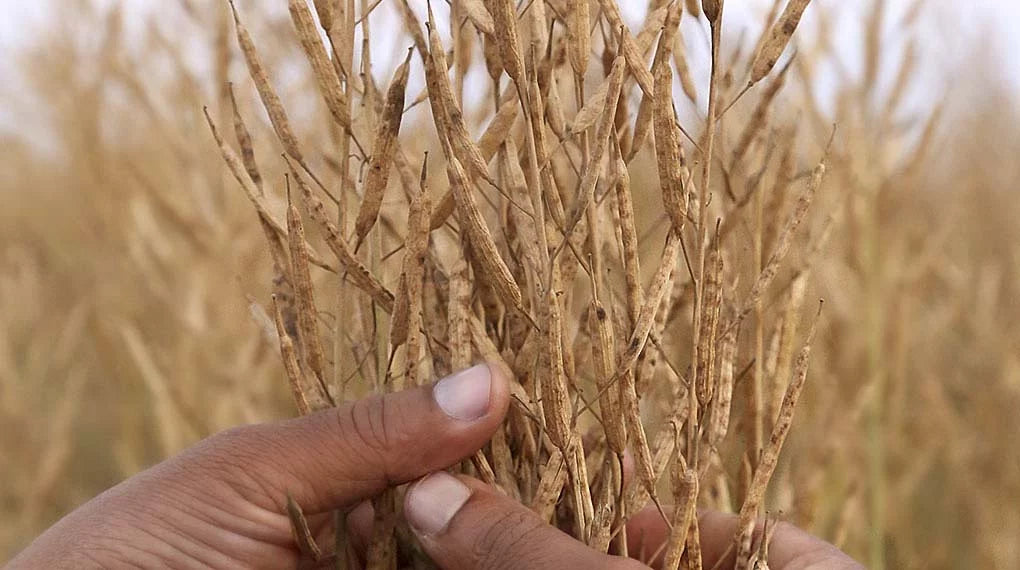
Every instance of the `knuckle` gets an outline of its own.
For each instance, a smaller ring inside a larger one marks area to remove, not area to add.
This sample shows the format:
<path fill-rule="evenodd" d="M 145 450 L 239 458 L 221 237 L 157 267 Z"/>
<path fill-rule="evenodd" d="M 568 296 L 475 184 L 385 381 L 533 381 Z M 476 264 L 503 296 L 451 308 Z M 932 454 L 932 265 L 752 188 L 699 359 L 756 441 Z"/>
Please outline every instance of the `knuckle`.
<path fill-rule="evenodd" d="M 408 423 L 404 416 L 406 412 L 394 408 L 392 401 L 384 396 L 374 396 L 338 410 L 335 417 L 338 423 L 337 430 L 343 445 L 349 448 L 355 455 L 374 462 L 387 474 L 395 452 L 405 454 L 414 452 L 415 434 L 407 428 Z"/>

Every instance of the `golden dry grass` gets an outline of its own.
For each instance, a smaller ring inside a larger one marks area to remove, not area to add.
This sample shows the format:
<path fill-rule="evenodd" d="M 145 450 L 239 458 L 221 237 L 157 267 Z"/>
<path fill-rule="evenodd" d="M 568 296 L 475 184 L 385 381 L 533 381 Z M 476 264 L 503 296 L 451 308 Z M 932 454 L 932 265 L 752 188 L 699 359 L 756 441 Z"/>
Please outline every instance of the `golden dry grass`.
<path fill-rule="evenodd" d="M 532 79 L 547 29 L 525 17 L 516 40 L 505 25 L 508 2 L 486 2 L 495 24 L 489 37 L 482 2 L 460 3 L 469 22 L 451 32 L 444 5 L 429 36 L 424 6 L 414 14 L 422 37 L 395 47 L 372 38 L 372 53 L 397 54 L 416 43 L 406 103 L 421 102 L 400 121 L 399 151 L 387 154 L 386 86 L 403 57 L 378 59 L 380 85 L 342 84 L 305 26 L 330 14 L 291 2 L 302 44 L 287 14 L 238 5 L 267 70 L 261 92 L 272 111 L 266 115 L 234 39 L 235 26 L 225 6 L 197 3 L 174 37 L 154 23 L 143 41 L 125 39 L 117 9 L 103 14 L 84 1 L 72 3 L 20 63 L 36 102 L 25 123 L 45 123 L 56 153 L 40 152 L 23 132 L 5 147 L 0 220 L 0 418 L 4 521 L 0 552 L 11 553 L 59 515 L 116 481 L 220 428 L 294 414 L 291 389 L 308 408 L 433 377 L 482 357 L 503 359 L 522 383 L 508 429 L 466 468 L 493 480 L 578 537 L 606 549 L 620 504 L 640 506 L 652 491 L 670 503 L 742 510 L 749 519 L 767 508 L 844 547 L 872 567 L 1010 567 L 1020 562 L 1019 465 L 1011 444 L 1020 396 L 1020 253 L 1012 192 L 1020 141 L 1012 105 L 975 85 L 933 114 L 903 105 L 917 55 L 882 49 L 879 33 L 863 38 L 865 73 L 837 81 L 834 111 L 825 111 L 811 89 L 817 69 L 834 56 L 823 41 L 805 36 L 790 69 L 766 69 L 785 33 L 767 34 L 758 59 L 723 33 L 718 77 L 687 76 L 684 45 L 709 41 L 711 27 L 657 47 L 659 26 L 617 37 L 610 0 L 591 2 L 590 15 L 609 22 L 584 42 L 576 14 L 557 1 L 544 6 L 562 48 L 553 73 Z M 619 501 L 604 482 L 618 476 L 611 459 L 627 436 L 637 458 L 639 484 Z M 461 99 L 469 69 L 503 68 L 521 84 L 502 82 L 505 95 Z M 760 83 L 721 118 L 721 130 L 711 138 L 684 96 L 726 108 L 750 79 Z M 209 110 L 264 223 L 226 168 L 201 112 Z M 226 79 L 232 80 L 260 172 L 237 142 Z M 499 107 L 521 116 L 498 137 L 480 137 Z M 826 300 L 808 361 L 800 357 L 820 299 Z M 342 31 L 332 32 L 339 60 L 358 62 Z M 691 527 L 684 522 L 666 556 L 679 561 Z M 280 339 L 295 344 L 289 371 L 280 362 Z M 879 82 L 879 63 L 901 69 L 893 82 Z M 535 93 L 550 103 L 543 114 L 524 109 Z M 343 216 L 309 172 L 350 208 Z M 337 276 L 315 265 L 337 266 L 348 281 L 337 295 Z M 426 149 L 430 156 L 423 195 L 418 176 Z M 689 520 L 690 509 L 668 510 L 675 524 Z M 686 134 L 667 119 L 676 103 Z M 451 75 L 435 72 L 452 48 Z M 659 90 L 676 72 L 682 91 Z M 818 172 L 834 122 L 839 132 Z M 434 67 L 423 93 L 422 60 Z M 374 160 L 359 169 L 360 145 Z M 597 435 L 581 450 L 579 432 Z M 647 60 L 649 76 L 632 68 Z"/>

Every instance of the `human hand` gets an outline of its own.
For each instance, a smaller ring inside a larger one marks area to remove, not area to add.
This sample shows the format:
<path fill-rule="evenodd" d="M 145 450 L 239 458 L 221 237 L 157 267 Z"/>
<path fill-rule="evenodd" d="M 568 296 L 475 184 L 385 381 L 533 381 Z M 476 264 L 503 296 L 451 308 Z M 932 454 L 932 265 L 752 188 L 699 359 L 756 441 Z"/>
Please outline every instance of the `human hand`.
<path fill-rule="evenodd" d="M 216 436 L 102 494 L 55 525 L 12 562 L 10 568 L 178 567 L 183 568 L 296 568 L 301 560 L 285 509 L 288 492 L 303 507 L 314 529 L 327 529 L 330 512 L 358 505 L 387 489 L 434 472 L 412 486 L 406 495 L 404 513 L 426 552 L 444 569 L 581 569 L 634 570 L 650 568 L 641 562 L 598 553 L 544 522 L 525 507 L 477 481 L 439 471 L 472 454 L 489 439 L 505 415 L 509 400 L 508 381 L 485 365 L 460 373 L 431 386 L 367 399 L 307 417 L 271 425 L 238 428 Z M 776 530 L 769 557 L 772 569 L 860 568 L 850 559 L 828 544 L 784 524 Z M 736 519 L 711 512 L 700 519 L 706 567 L 711 569 L 732 539 Z M 629 537 L 647 546 L 661 544 L 669 534 L 656 511 L 637 514 L 628 526 Z M 371 509 L 361 507 L 348 518 L 353 541 L 363 546 L 371 524 Z"/>
<path fill-rule="evenodd" d="M 568 535 L 544 523 L 530 510 L 478 481 L 437 472 L 414 485 L 406 496 L 405 514 L 427 553 L 442 569 L 473 570 L 493 569 L 508 570 L 635 570 L 662 569 L 662 546 L 669 536 L 669 531 L 656 508 L 648 508 L 632 517 L 627 526 L 629 551 L 633 559 L 606 556 L 588 548 Z M 770 543 L 768 560 L 771 570 L 806 570 L 811 569 L 858 570 L 864 568 L 833 546 L 786 523 L 778 523 Z M 734 568 L 734 556 L 731 547 L 738 522 L 737 516 L 706 511 L 699 516 L 704 568 Z"/>
<path fill-rule="evenodd" d="M 454 465 L 486 444 L 500 424 L 509 406 L 509 380 L 481 365 L 428 386 L 382 396 L 375 396 L 305 417 L 274 424 L 236 428 L 207 439 L 179 455 L 125 481 L 76 510 L 47 531 L 11 562 L 9 568 L 296 568 L 300 560 L 286 509 L 288 492 L 303 509 L 313 527 L 328 525 L 332 511 L 357 505 L 389 488 Z"/>

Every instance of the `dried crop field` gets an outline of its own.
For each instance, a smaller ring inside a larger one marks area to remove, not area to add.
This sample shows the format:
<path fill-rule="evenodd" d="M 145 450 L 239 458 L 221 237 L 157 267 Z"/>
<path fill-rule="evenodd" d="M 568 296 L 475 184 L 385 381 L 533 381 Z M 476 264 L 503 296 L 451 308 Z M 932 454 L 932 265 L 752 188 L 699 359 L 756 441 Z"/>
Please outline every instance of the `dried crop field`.
<path fill-rule="evenodd" d="M 397 0 L 181 1 L 151 16 L 79 0 L 63 3 L 34 46 L 14 56 L 23 86 L 9 98 L 21 124 L 0 155 L 0 413 L 2 493 L 0 555 L 10 555 L 61 514 L 124 477 L 222 428 L 320 410 L 345 400 L 424 383 L 484 360 L 515 378 L 509 419 L 489 444 L 460 468 L 506 492 L 594 549 L 626 552 L 625 521 L 650 503 L 671 523 L 672 539 L 662 552 L 628 552 L 671 568 L 701 568 L 696 510 L 708 508 L 740 513 L 736 567 L 751 568 L 763 545 L 752 537 L 756 520 L 788 520 L 832 541 L 872 568 L 1011 567 L 1020 563 L 1020 465 L 1014 441 L 1020 393 L 1020 232 L 1016 224 L 1020 107 L 1012 95 L 991 88 L 997 70 L 974 51 L 974 73 L 947 98 L 917 95 L 928 62 L 917 39 L 929 2 L 894 11 L 880 0 L 862 9 L 854 72 L 832 42 L 831 1 L 769 1 L 749 34 L 729 29 L 728 10 L 749 10 L 721 0 L 652 1 L 638 9 L 617 0 Z M 401 503 L 398 491 L 380 497 L 369 566 L 386 569 L 417 557 L 394 515 Z M 634 480 L 621 481 L 625 449 L 634 459 Z"/>

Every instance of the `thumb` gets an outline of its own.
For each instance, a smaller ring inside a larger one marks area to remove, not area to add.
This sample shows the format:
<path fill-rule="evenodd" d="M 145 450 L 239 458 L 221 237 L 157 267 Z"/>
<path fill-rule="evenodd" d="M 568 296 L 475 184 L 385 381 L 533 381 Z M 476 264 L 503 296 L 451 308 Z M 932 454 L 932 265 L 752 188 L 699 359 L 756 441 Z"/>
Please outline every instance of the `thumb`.
<path fill-rule="evenodd" d="M 509 406 L 509 380 L 500 374 L 497 367 L 481 365 L 443 379 L 433 385 L 371 397 L 297 419 L 274 424 L 249 426 L 230 430 L 203 442 L 179 460 L 193 473 L 202 473 L 221 483 L 228 483 L 249 502 L 280 513 L 289 493 L 308 515 L 353 505 L 395 485 L 412 481 L 430 472 L 451 466 L 481 448 L 499 426 Z"/>
<path fill-rule="evenodd" d="M 405 497 L 405 516 L 428 554 L 440 567 L 449 570 L 477 570 L 493 568 L 504 570 L 590 570 L 596 568 L 610 570 L 647 570 L 646 566 L 635 561 L 598 553 L 557 529 L 548 525 L 527 508 L 478 481 L 464 477 L 459 478 L 440 471 L 416 483 Z"/>

